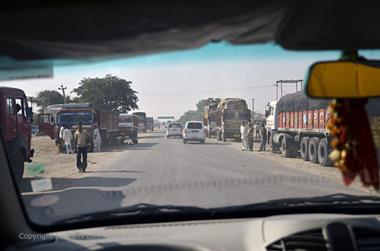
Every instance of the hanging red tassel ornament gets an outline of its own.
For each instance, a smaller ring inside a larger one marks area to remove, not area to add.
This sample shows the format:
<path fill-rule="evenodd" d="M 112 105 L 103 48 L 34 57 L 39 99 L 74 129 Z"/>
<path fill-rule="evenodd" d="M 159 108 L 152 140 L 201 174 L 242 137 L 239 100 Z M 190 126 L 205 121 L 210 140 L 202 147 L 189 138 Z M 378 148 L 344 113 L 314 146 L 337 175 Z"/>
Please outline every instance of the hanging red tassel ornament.
<path fill-rule="evenodd" d="M 372 186 L 375 190 L 379 191 L 379 170 L 375 147 L 369 122 L 365 106 L 369 100 L 366 99 L 334 99 L 329 106 L 330 118 L 326 126 L 333 138 L 331 142 L 332 151 L 329 156 L 336 166 L 342 172 L 344 184 L 349 186 L 358 174 L 363 185 L 368 187 Z"/>

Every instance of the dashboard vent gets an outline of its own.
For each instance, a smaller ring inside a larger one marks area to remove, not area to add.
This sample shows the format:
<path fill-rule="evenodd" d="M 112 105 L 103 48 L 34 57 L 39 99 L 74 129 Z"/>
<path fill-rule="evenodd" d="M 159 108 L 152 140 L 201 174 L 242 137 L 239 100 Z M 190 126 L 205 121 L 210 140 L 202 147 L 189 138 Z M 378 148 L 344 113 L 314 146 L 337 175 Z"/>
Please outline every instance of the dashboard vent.
<path fill-rule="evenodd" d="M 328 251 L 328 245 L 324 239 L 321 228 L 316 230 L 312 230 L 291 235 L 275 242 L 267 246 L 267 251 Z"/>
<path fill-rule="evenodd" d="M 359 228 L 357 227 L 353 229 L 356 241 L 357 246 L 359 251 L 376 251 L 380 250 L 380 230 L 371 229 L 365 228 Z"/>

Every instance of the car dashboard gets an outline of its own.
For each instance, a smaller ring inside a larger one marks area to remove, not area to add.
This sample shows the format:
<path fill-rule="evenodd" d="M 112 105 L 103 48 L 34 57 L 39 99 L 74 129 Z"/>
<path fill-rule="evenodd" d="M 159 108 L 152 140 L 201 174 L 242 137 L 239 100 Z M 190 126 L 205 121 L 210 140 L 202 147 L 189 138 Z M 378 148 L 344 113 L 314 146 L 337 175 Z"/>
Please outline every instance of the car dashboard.
<path fill-rule="evenodd" d="M 123 225 L 81 229 L 30 236 L 25 235 L 23 239 L 35 237 L 35 240 L 24 241 L 8 248 L 7 250 L 93 250 L 102 250 L 109 251 L 125 250 L 148 251 L 153 250 L 164 251 L 225 251 L 264 250 L 269 251 L 294 250 L 358 250 L 363 251 L 380 250 L 380 227 L 379 216 L 362 216 L 327 214 L 296 214 L 292 215 L 285 215 L 262 218 L 202 221 L 189 221 L 169 223 L 162 223 L 131 225 Z"/>

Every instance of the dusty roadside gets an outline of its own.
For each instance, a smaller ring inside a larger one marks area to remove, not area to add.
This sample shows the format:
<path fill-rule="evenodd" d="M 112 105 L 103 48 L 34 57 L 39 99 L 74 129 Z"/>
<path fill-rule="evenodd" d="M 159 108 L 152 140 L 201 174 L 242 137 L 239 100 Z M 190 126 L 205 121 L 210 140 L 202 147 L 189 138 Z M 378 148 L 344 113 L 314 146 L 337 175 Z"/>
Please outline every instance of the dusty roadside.
<path fill-rule="evenodd" d="M 34 155 L 32 164 L 41 164 L 44 168 L 44 172 L 36 175 L 28 175 L 27 170 L 24 175 L 24 178 L 33 177 L 69 177 L 76 176 L 78 172 L 76 165 L 76 154 L 70 154 L 58 153 L 57 147 L 55 146 L 55 142 L 46 136 L 32 137 L 32 146 L 35 150 L 35 155 Z M 96 166 L 103 166 L 116 159 L 126 150 L 126 145 L 120 146 L 110 147 L 104 148 L 104 151 L 99 153 L 88 153 L 88 170 Z"/>

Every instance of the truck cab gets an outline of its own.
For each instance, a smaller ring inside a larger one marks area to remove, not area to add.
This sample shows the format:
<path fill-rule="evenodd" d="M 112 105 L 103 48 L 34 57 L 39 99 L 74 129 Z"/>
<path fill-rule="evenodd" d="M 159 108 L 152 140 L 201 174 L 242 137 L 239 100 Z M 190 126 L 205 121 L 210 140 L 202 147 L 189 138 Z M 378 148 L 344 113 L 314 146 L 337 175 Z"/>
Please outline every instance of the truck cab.
<path fill-rule="evenodd" d="M 31 162 L 31 158 L 33 157 L 34 151 L 31 147 L 31 127 L 33 113 L 31 108 L 29 107 L 25 93 L 20 89 L 8 87 L 0 87 L 0 101 L 1 105 L 0 120 L 1 132 L 12 167 L 13 172 L 16 180 L 21 180 L 24 172 L 24 162 Z"/>

